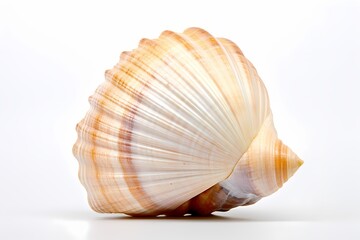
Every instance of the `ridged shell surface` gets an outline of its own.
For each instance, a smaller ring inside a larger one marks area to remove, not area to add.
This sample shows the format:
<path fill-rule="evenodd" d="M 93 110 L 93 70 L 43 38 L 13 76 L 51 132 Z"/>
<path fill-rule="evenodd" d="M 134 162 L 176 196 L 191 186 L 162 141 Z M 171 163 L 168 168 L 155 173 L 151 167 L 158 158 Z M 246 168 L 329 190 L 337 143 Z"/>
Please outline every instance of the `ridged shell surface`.
<path fill-rule="evenodd" d="M 197 214 L 205 215 L 215 211 L 225 211 L 237 206 L 251 204 L 276 191 L 295 172 L 302 162 L 291 150 L 278 139 L 274 127 L 266 89 L 256 70 L 235 44 L 226 39 L 214 37 L 204 30 L 197 28 L 191 28 L 180 34 L 169 31 L 163 32 L 159 38 L 154 40 L 143 39 L 136 50 L 121 53 L 119 63 L 106 72 L 106 81 L 101 84 L 90 99 L 91 108 L 84 118 L 77 126 L 78 138 L 72 150 L 79 163 L 79 177 L 87 192 L 90 205 L 96 212 L 123 213 L 136 216 Z"/>

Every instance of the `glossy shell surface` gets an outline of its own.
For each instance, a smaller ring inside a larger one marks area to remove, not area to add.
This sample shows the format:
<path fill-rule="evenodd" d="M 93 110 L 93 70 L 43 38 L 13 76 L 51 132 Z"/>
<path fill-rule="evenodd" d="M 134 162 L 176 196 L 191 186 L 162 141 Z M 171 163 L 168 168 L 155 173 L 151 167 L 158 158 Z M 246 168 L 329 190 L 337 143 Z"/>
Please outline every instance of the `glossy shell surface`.
<path fill-rule="evenodd" d="M 279 189 L 298 168 L 303 163 L 291 150 L 278 139 L 274 125 L 266 89 L 255 68 L 232 41 L 222 38 L 216 38 L 204 30 L 197 28 L 190 28 L 181 33 L 166 31 L 157 39 L 142 39 L 137 49 L 122 53 L 119 62 L 110 70 L 106 71 L 106 79 L 89 99 L 91 107 L 85 117 L 77 126 L 78 138 L 73 148 L 73 152 L 79 163 L 79 179 L 87 191 L 90 205 L 96 212 L 123 213 L 136 216 L 177 215 L 191 214 L 206 215 L 214 211 L 225 211 L 237 206 L 252 204 Z"/>

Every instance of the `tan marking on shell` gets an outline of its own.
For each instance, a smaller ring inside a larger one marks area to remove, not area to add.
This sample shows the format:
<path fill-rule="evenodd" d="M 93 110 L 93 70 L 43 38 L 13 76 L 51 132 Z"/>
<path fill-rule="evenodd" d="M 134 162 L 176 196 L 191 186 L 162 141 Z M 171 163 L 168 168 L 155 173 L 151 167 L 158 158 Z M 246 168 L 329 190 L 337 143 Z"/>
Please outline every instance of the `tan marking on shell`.
<path fill-rule="evenodd" d="M 281 141 L 277 141 L 276 143 L 276 147 L 275 161 L 275 167 L 276 173 L 275 171 L 277 183 L 280 188 L 282 186 L 284 182 L 286 182 L 288 178 L 287 175 L 287 153 L 286 148 L 285 150 Z"/>
<path fill-rule="evenodd" d="M 113 211 L 115 209 L 111 206 L 113 205 L 113 200 L 111 199 L 111 195 L 109 195 L 105 192 L 107 191 L 103 184 L 102 183 L 101 176 L 101 172 L 98 167 L 97 164 L 96 158 L 97 154 L 95 142 L 96 142 L 95 137 L 96 139 L 96 133 L 95 131 L 92 140 L 93 146 L 91 152 L 91 158 L 93 162 L 95 170 L 95 174 L 96 178 L 99 183 L 101 193 L 106 201 L 111 210 Z M 95 118 L 94 129 L 97 129 L 98 127 L 99 119 L 101 116 L 101 112 L 99 112 Z M 100 211 L 104 211 L 100 208 L 99 209 Z"/>

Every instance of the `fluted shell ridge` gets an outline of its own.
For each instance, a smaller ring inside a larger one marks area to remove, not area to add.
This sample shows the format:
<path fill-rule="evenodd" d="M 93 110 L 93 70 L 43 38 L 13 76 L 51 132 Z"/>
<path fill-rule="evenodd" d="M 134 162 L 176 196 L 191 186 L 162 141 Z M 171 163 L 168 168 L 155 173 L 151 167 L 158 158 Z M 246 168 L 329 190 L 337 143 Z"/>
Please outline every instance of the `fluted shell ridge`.
<path fill-rule="evenodd" d="M 119 63 L 105 73 L 106 80 L 89 99 L 91 107 L 85 117 L 77 126 L 78 138 L 72 150 L 79 163 L 79 177 L 87 192 L 90 205 L 97 212 L 118 212 L 133 215 L 185 214 L 190 213 L 207 214 L 216 210 L 227 210 L 235 206 L 247 204 L 238 200 L 247 195 L 249 204 L 277 190 L 287 179 L 283 176 L 276 186 L 263 187 L 264 183 L 258 181 L 262 174 L 250 179 L 236 178 L 232 174 L 255 166 L 262 168 L 264 163 L 257 160 L 240 160 L 247 156 L 258 156 L 259 145 L 267 149 L 267 140 L 276 142 L 277 137 L 272 121 L 272 116 L 266 89 L 256 70 L 234 43 L 224 38 L 216 38 L 200 28 L 190 28 L 181 33 L 167 31 L 163 32 L 158 39 L 142 39 L 137 49 L 130 52 L 122 52 Z M 261 137 L 260 144 L 253 144 L 263 126 L 265 121 L 270 122 L 263 135 L 272 137 Z M 296 159 L 292 155 L 287 156 L 287 149 L 285 156 L 274 165 L 274 170 L 285 166 L 281 161 L 287 162 L 289 158 Z M 245 183 L 244 189 L 237 193 L 231 186 L 240 184 Z M 274 161 L 272 157 L 263 156 L 261 161 Z M 266 155 L 275 151 L 261 150 Z M 258 174 L 258 169 L 245 174 Z"/>

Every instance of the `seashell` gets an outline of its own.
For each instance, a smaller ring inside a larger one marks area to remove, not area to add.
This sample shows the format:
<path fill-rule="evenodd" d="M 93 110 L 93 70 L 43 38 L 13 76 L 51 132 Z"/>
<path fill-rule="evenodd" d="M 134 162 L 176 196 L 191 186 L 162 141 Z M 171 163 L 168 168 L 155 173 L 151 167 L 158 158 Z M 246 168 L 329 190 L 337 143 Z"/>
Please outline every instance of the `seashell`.
<path fill-rule="evenodd" d="M 123 213 L 134 216 L 179 215 L 189 214 L 206 215 L 216 211 L 225 211 L 238 206 L 250 205 L 279 189 L 303 163 L 291 150 L 278 139 L 273 120 L 266 89 L 255 68 L 232 41 L 222 38 L 216 38 L 200 28 L 190 28 L 179 34 L 169 31 L 163 32 L 159 38 L 154 40 L 142 39 L 137 49 L 122 53 L 118 64 L 106 72 L 106 81 L 99 86 L 93 96 L 89 98 L 91 109 L 77 126 L 78 138 L 73 148 L 73 152 L 79 163 L 79 177 L 88 194 L 88 201 L 94 211 L 110 213 Z"/>

